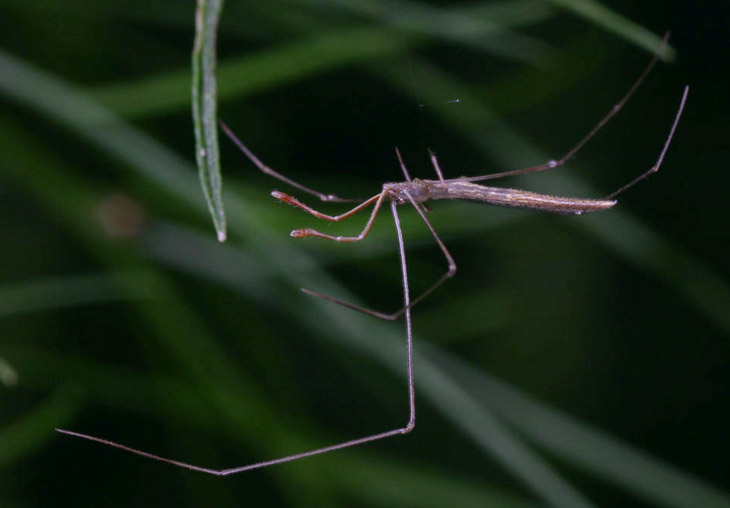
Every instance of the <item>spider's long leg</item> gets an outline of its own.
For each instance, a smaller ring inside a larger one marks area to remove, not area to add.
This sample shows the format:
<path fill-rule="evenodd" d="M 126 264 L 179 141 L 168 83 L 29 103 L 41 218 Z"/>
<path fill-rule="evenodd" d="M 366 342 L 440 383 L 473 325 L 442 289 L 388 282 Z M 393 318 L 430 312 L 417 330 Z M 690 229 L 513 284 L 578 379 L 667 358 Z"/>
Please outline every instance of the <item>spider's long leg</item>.
<path fill-rule="evenodd" d="M 384 313 L 353 304 L 328 295 L 323 294 L 304 288 L 300 289 L 306 294 L 317 297 L 378 318 L 390 321 L 394 321 L 429 295 L 443 283 L 457 272 L 457 267 L 450 253 L 423 212 L 409 193 L 405 191 L 406 196 L 419 214 L 431 233 L 445 257 L 448 264 L 448 270 L 431 286 L 417 297 L 410 302 L 409 307 L 403 307 L 393 313 Z"/>
<path fill-rule="evenodd" d="M 240 140 L 224 122 L 219 121 L 220 126 L 224 132 L 232 141 L 249 159 L 259 170 L 266 174 L 282 181 L 304 192 L 308 193 L 317 197 L 321 200 L 327 202 L 356 202 L 360 200 L 356 199 L 349 199 L 341 198 L 335 195 L 322 193 L 309 188 L 287 177 L 267 166 Z"/>
<path fill-rule="evenodd" d="M 537 172 L 559 167 L 564 165 L 610 121 L 623 107 L 634 94 L 657 63 L 667 43 L 669 36 L 669 31 L 664 36 L 658 49 L 654 56 L 637 80 L 633 84 L 626 93 L 611 109 L 576 145 L 563 155 L 560 159 L 552 160 L 540 165 L 508 171 L 472 177 L 461 177 L 454 180 L 470 182 L 480 181 Z"/>
<path fill-rule="evenodd" d="M 409 406 L 409 420 L 406 426 L 402 429 L 403 433 L 411 432 L 415 426 L 416 411 L 415 406 L 415 387 L 413 367 L 413 336 L 412 329 L 410 291 L 407 271 L 407 267 L 404 241 L 401 224 L 398 215 L 396 203 L 391 202 L 391 209 L 397 234 L 403 286 L 405 315 L 406 323 L 407 371 Z"/>
<path fill-rule="evenodd" d="M 408 281 L 403 237 L 400 222 L 393 202 L 392 207 L 398 238 L 404 294 L 404 304 L 406 309 L 406 332 L 407 374 L 409 409 L 409 419 L 405 426 L 384 432 L 301 453 L 239 467 L 218 470 L 195 465 L 167 458 L 127 446 L 120 443 L 85 434 L 62 429 L 55 429 L 60 433 L 98 443 L 168 464 L 187 469 L 217 476 L 225 476 L 293 461 L 390 437 L 409 433 L 415 427 L 415 390 L 413 370 L 413 344 Z"/>
<path fill-rule="evenodd" d="M 391 203 L 398 238 L 404 296 L 404 305 L 406 317 L 406 337 L 407 375 L 409 410 L 409 419 L 405 426 L 391 430 L 321 448 L 266 461 L 251 464 L 244 466 L 218 470 L 199 466 L 175 460 L 156 455 L 112 441 L 85 434 L 62 429 L 55 429 L 60 433 L 113 447 L 154 460 L 179 467 L 218 476 L 225 476 L 301 459 L 366 443 L 390 437 L 409 433 L 415 426 L 415 389 L 413 369 L 413 345 L 412 326 L 410 310 L 410 297 L 403 234 L 395 203 Z"/>
<path fill-rule="evenodd" d="M 606 199 L 612 199 L 626 190 L 659 170 L 669 146 L 670 145 L 679 121 L 683 111 L 689 90 L 689 86 L 686 86 L 683 93 L 681 101 L 671 128 L 661 152 L 655 164 L 647 171 L 621 187 L 607 196 Z"/>

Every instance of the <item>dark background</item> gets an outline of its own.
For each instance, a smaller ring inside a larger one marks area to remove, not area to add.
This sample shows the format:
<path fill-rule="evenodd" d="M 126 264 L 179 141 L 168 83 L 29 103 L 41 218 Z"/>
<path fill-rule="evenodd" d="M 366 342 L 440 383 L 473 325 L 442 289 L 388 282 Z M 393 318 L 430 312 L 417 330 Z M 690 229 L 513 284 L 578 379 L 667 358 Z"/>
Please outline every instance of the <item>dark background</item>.
<path fill-rule="evenodd" d="M 342 245 L 288 238 L 291 228 L 314 227 L 343 236 L 358 232 L 367 216 L 330 226 L 269 198 L 270 189 L 282 189 L 331 214 L 346 208 L 319 202 L 259 173 L 224 137 L 220 140 L 230 239 L 218 245 L 194 174 L 189 95 L 189 58 L 193 31 L 193 2 L 34 1 L 0 0 L 0 369 L 5 379 L 0 406 L 0 507 L 63 506 L 546 506 L 729 506 L 730 290 L 727 221 L 727 15 L 718 2 L 610 2 L 590 18 L 550 2 L 283 1 L 260 5 L 228 0 L 219 31 L 219 114 L 265 162 L 305 185 L 344 196 L 368 197 L 384 182 L 402 179 L 392 149 L 399 145 L 412 176 L 433 178 L 425 150 L 433 147 L 447 176 L 474 175 L 532 165 L 558 157 L 576 143 L 637 78 L 653 54 L 624 34 L 629 19 L 638 34 L 671 31 L 676 60 L 659 64 L 626 108 L 566 168 L 496 183 L 565 195 L 601 197 L 648 169 L 659 154 L 685 84 L 692 86 L 687 107 L 661 172 L 620 196 L 618 208 L 584 217 L 555 216 L 462 203 L 435 202 L 430 218 L 459 265 L 458 275 L 414 311 L 418 424 L 412 435 L 221 480 L 56 434 L 53 427 L 74 429 L 203 466 L 225 469 L 401 426 L 407 418 L 402 323 L 382 323 L 308 298 L 296 289 L 303 285 L 386 311 L 401 303 L 396 244 L 388 209 L 364 243 Z M 413 294 L 441 275 L 446 264 L 415 212 L 402 208 Z"/>

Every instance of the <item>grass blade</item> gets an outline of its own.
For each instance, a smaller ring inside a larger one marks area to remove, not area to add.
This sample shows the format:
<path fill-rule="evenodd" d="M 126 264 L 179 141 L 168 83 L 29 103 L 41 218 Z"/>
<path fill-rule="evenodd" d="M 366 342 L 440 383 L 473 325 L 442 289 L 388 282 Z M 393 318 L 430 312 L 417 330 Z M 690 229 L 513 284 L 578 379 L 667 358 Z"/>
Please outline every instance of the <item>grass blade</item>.
<path fill-rule="evenodd" d="M 224 0 L 198 0 L 196 15 L 196 33 L 192 58 L 192 106 L 193 124 L 196 143 L 196 158 L 201 185 L 212 217 L 219 241 L 226 241 L 226 220 L 222 196 L 222 180 L 220 170 L 220 161 L 217 130 L 216 44 L 216 32 Z"/>

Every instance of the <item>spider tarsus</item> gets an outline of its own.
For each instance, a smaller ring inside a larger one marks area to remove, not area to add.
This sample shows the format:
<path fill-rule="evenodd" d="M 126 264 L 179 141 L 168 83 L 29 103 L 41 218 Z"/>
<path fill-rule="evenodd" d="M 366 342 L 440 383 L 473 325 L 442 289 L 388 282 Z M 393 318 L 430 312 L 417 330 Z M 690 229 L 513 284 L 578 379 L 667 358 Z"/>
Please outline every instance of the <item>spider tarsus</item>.
<path fill-rule="evenodd" d="M 271 192 L 271 196 L 280 201 L 287 204 L 300 208 L 306 208 L 300 201 L 293 197 L 285 193 L 275 190 Z"/>
<path fill-rule="evenodd" d="M 290 202 L 295 199 L 293 198 L 287 194 L 277 190 L 273 190 L 270 195 L 279 201 Z"/>

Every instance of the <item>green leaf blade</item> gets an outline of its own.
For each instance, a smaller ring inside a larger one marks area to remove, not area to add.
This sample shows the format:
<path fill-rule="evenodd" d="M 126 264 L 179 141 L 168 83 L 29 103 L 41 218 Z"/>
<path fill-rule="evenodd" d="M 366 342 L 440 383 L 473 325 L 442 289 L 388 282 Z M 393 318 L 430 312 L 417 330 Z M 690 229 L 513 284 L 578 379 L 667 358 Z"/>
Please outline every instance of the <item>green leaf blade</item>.
<path fill-rule="evenodd" d="M 217 131 L 217 88 L 215 72 L 216 68 L 216 32 L 224 0 L 198 0 L 196 15 L 196 34 L 192 57 L 192 111 L 194 132 L 196 141 L 196 160 L 201 184 L 217 234 L 218 240 L 222 242 L 226 240 L 226 220 L 222 196 L 222 179 L 220 171 L 220 160 Z"/>

